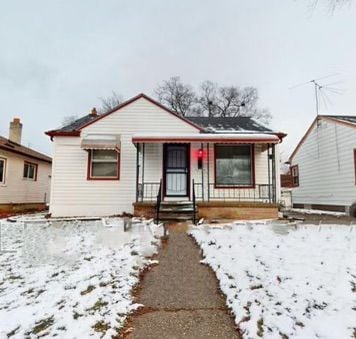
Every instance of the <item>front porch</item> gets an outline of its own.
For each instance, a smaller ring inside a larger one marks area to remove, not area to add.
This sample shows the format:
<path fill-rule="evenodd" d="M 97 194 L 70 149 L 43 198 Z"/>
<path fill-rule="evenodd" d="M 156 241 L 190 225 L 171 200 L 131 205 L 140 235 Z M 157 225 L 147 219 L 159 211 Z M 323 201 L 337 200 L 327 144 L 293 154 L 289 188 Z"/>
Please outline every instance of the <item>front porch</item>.
<path fill-rule="evenodd" d="M 160 206 L 168 203 L 185 201 L 191 204 L 191 219 L 200 218 L 212 219 L 216 218 L 237 219 L 278 218 L 279 187 L 276 145 L 279 141 L 277 137 L 273 135 L 256 136 L 252 134 L 247 137 L 232 135 L 215 136 L 215 140 L 211 139 L 206 135 L 199 134 L 194 137 L 176 137 L 172 136 L 164 138 L 155 136 L 147 137 L 132 137 L 136 148 L 136 200 L 134 204 L 134 214 L 140 216 L 159 218 Z M 185 212 L 189 213 L 190 209 L 186 208 Z"/>

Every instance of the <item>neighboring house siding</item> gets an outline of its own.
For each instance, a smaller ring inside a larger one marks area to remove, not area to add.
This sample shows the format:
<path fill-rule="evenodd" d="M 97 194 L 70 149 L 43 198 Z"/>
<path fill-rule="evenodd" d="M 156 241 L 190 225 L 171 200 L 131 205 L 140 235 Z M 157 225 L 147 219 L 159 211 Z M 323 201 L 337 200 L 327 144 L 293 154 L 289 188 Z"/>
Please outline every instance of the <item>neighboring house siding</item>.
<path fill-rule="evenodd" d="M 355 171 L 354 164 L 354 156 L 353 151 L 356 146 L 356 129 L 351 127 L 330 121 L 320 120 L 318 125 L 316 124 L 302 144 L 292 160 L 292 165 L 298 165 L 299 173 L 299 187 L 293 188 L 293 204 L 320 205 L 349 206 L 356 201 Z"/>
<path fill-rule="evenodd" d="M 81 130 L 82 135 L 88 134 L 121 134 L 121 149 L 120 180 L 94 181 L 87 181 L 87 152 L 80 148 L 80 137 L 54 137 L 54 148 L 53 179 L 50 212 L 54 216 L 58 215 L 63 216 L 107 215 L 133 211 L 132 205 L 136 197 L 136 149 L 131 140 L 133 134 L 142 132 L 189 133 L 200 133 L 197 129 L 146 100 L 142 98 Z M 145 181 L 154 176 L 155 171 L 160 169 L 159 161 L 154 170 L 148 171 L 148 165 L 145 173 Z M 146 157 L 156 157 L 154 149 L 162 145 L 152 145 L 151 149 L 147 146 Z"/>
<path fill-rule="evenodd" d="M 0 150 L 0 157 L 6 159 L 6 173 L 5 182 L 0 185 L 0 204 L 28 204 L 49 202 L 49 195 L 51 168 L 51 164 L 25 156 L 15 154 L 4 150 Z M 32 180 L 24 179 L 23 176 L 24 165 L 25 161 L 37 164 L 37 176 L 36 181 Z"/>

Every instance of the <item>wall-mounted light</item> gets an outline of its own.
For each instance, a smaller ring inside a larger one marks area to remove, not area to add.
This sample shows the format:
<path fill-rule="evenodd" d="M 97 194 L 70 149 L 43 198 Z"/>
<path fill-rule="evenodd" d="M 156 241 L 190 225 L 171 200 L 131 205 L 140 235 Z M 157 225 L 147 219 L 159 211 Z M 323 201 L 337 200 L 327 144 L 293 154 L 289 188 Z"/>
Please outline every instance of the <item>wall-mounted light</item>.
<path fill-rule="evenodd" d="M 204 150 L 200 149 L 198 151 L 198 169 L 202 169 L 203 161 L 203 151 Z"/>

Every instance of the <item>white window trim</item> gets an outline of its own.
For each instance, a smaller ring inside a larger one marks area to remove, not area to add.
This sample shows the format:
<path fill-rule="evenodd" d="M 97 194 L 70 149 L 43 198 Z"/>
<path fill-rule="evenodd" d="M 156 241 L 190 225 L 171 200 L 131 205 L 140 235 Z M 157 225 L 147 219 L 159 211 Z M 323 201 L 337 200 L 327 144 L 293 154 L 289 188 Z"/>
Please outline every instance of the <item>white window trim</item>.
<path fill-rule="evenodd" d="M 0 179 L 0 184 L 1 186 L 5 186 L 6 185 L 6 181 L 7 167 L 7 158 L 1 157 L 0 156 L 0 161 L 3 161 L 4 163 L 4 165 L 3 178 L 0 178 L 1 180 Z"/>
<path fill-rule="evenodd" d="M 37 181 L 38 169 L 38 164 L 27 161 L 24 161 L 24 168 L 26 164 L 34 166 L 34 178 L 25 177 L 23 172 L 23 180 L 30 181 Z"/>

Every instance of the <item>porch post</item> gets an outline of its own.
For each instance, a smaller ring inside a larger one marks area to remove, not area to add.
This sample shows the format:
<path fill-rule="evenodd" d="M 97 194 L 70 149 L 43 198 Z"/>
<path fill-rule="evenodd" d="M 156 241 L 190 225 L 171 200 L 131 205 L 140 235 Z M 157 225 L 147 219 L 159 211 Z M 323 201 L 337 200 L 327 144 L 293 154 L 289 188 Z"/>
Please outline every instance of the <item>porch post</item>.
<path fill-rule="evenodd" d="M 139 196 L 139 145 L 141 144 L 137 143 L 136 144 L 136 202 L 138 202 Z"/>
<path fill-rule="evenodd" d="M 267 144 L 267 154 L 268 170 L 268 195 L 269 203 L 271 203 L 271 181 L 270 164 L 270 144 Z"/>
<path fill-rule="evenodd" d="M 144 189 L 145 191 L 144 178 L 144 174 L 145 158 L 145 143 L 142 143 L 142 171 L 141 175 L 142 187 L 142 201 L 143 199 L 145 194 Z"/>
<path fill-rule="evenodd" d="M 273 199 L 273 203 L 276 203 L 276 198 L 277 194 L 276 189 L 276 172 L 275 155 L 275 144 L 272 144 L 272 179 Z"/>
<path fill-rule="evenodd" d="M 207 143 L 207 196 L 207 200 L 210 201 L 210 145 L 211 144 Z"/>
<path fill-rule="evenodd" d="M 201 174 L 202 186 L 201 184 L 202 190 L 202 201 L 204 201 L 204 157 L 202 157 L 202 163 Z M 202 144 L 201 142 L 201 149 L 204 155 L 204 153 L 203 142 Z"/>

